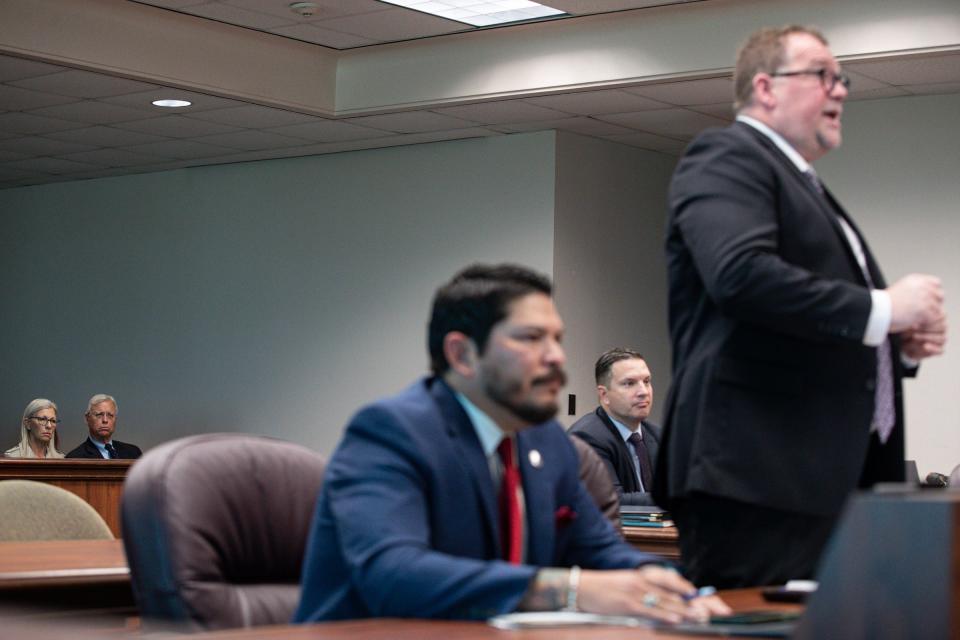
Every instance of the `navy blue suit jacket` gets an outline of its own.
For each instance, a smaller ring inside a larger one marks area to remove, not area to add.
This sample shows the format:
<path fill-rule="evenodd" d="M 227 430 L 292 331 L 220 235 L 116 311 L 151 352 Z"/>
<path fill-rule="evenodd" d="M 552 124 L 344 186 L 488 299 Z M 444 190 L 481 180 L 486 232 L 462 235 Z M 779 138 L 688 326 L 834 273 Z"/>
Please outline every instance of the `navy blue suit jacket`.
<path fill-rule="evenodd" d="M 602 407 L 598 407 L 595 411 L 585 415 L 571 426 L 570 432 L 590 445 L 599 455 L 608 469 L 622 505 L 654 505 L 650 486 L 646 491 L 641 490 L 640 484 L 637 480 L 632 457 L 620 433 Z M 656 464 L 661 434 L 660 427 L 642 420 L 641 425 L 642 437 L 649 453 L 652 475 Z"/>
<path fill-rule="evenodd" d="M 85 441 L 65 455 L 66 458 L 75 458 L 104 459 L 99 450 L 88 437 Z M 140 448 L 135 445 L 113 440 L 112 443 L 117 453 L 117 459 L 138 459 L 142 454 Z"/>
<path fill-rule="evenodd" d="M 562 428 L 552 421 L 520 431 L 517 440 L 527 518 L 526 565 L 512 565 L 501 560 L 495 490 L 488 463 L 469 419 L 447 385 L 436 377 L 420 381 L 398 395 L 362 409 L 352 420 L 330 462 L 314 518 L 303 569 L 301 601 L 294 618 L 296 622 L 373 617 L 484 618 L 515 609 L 539 567 L 578 565 L 595 569 L 629 568 L 661 559 L 638 552 L 621 540 L 598 510 L 579 481 L 577 455 Z M 541 464 L 534 468 L 529 453 L 539 451 Z"/>

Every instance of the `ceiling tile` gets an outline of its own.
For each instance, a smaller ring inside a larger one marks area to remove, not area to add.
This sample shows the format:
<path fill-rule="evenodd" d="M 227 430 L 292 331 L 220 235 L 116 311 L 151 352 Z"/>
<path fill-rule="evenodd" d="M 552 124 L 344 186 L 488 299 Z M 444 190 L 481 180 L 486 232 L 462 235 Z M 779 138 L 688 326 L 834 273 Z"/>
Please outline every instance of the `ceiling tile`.
<path fill-rule="evenodd" d="M 183 10 L 190 14 L 231 24 L 256 29 L 266 29 L 295 23 L 296 14 L 288 10 L 288 15 L 284 16 L 273 15 L 256 11 L 252 11 L 221 2 L 212 2 L 201 5 L 191 6 Z"/>
<path fill-rule="evenodd" d="M 194 138 L 195 141 L 233 149 L 250 150 L 264 149 L 287 148 L 308 144 L 308 140 L 261 131 L 246 130 L 235 132 Z"/>
<path fill-rule="evenodd" d="M 97 149 L 97 150 L 66 154 L 61 154 L 59 157 L 69 160 L 94 164 L 111 167 L 119 167 L 155 164 L 165 160 L 157 156 L 152 156 L 120 149 Z"/>
<path fill-rule="evenodd" d="M 88 163 L 77 162 L 69 160 L 45 157 L 33 158 L 8 163 L 11 167 L 28 171 L 35 171 L 53 174 L 68 174 L 98 168 Z"/>
<path fill-rule="evenodd" d="M 521 123 L 495 126 L 497 130 L 514 133 L 532 131 L 554 129 L 567 131 L 592 136 L 604 136 L 616 134 L 625 134 L 635 132 L 632 129 L 607 122 L 583 116 L 553 121 L 544 121 L 529 123 Z"/>
<path fill-rule="evenodd" d="M 955 93 L 960 93 L 960 82 L 951 82 L 949 83 L 904 85 L 902 88 L 914 95 L 954 94 Z"/>
<path fill-rule="evenodd" d="M 119 147 L 169 140 L 165 137 L 123 130 L 105 126 L 94 126 L 75 130 L 48 134 L 46 137 L 94 146 Z"/>
<path fill-rule="evenodd" d="M 715 78 L 683 81 L 624 88 L 627 92 L 674 105 L 687 105 L 708 104 L 732 100 L 733 96 L 733 83 L 730 77 Z"/>
<path fill-rule="evenodd" d="M 732 103 L 728 101 L 713 104 L 693 105 L 686 107 L 690 110 L 709 115 L 726 120 L 732 121 L 735 116 Z"/>
<path fill-rule="evenodd" d="M 15 81 L 8 84 L 24 88 L 58 94 L 83 98 L 93 98 L 110 96 L 147 90 L 155 86 L 150 84 L 121 78 L 109 75 L 79 70 L 70 70 L 62 72 Z"/>
<path fill-rule="evenodd" d="M 223 155 L 232 151 L 230 149 L 184 140 L 170 140 L 126 147 L 133 152 L 175 159 L 190 159 Z"/>
<path fill-rule="evenodd" d="M 556 8 L 575 15 L 588 15 L 592 13 L 635 9 L 691 1 L 693 0 L 544 0 L 543 4 Z"/>
<path fill-rule="evenodd" d="M 246 103 L 240 101 L 174 88 L 157 87 L 146 91 L 104 98 L 100 101 L 123 106 L 168 115 L 173 111 L 177 114 L 191 114 L 195 112 L 213 109 L 220 109 L 245 105 Z M 186 100 L 192 103 L 189 107 L 174 109 L 152 106 L 152 101 L 164 98 L 170 99 L 172 98 Z"/>
<path fill-rule="evenodd" d="M 852 63 L 844 65 L 845 69 L 894 85 L 925 84 L 960 82 L 960 52 L 942 55 L 918 57 L 896 60 L 882 60 Z"/>
<path fill-rule="evenodd" d="M 851 78 L 851 92 L 868 91 L 889 86 L 888 84 L 853 71 L 844 66 L 843 71 Z"/>
<path fill-rule="evenodd" d="M 120 122 L 138 120 L 155 117 L 148 112 L 90 100 L 85 100 L 62 105 L 35 109 L 29 113 L 92 124 L 111 124 Z"/>
<path fill-rule="evenodd" d="M 372 44 L 379 42 L 373 39 L 323 28 L 312 24 L 300 24 L 292 26 L 271 29 L 270 32 L 278 35 L 308 42 L 336 49 L 345 49 Z"/>
<path fill-rule="evenodd" d="M 4 162 L 0 164 L 0 182 L 19 181 L 41 176 L 49 175 L 47 173 L 35 170 L 27 170 L 14 167 L 11 163 Z"/>
<path fill-rule="evenodd" d="M 35 91 L 7 85 L 0 85 L 0 111 L 22 111 L 78 101 L 76 98 Z"/>
<path fill-rule="evenodd" d="M 58 66 L 11 56 L 0 56 L 0 82 L 5 82 L 60 72 L 65 68 Z"/>
<path fill-rule="evenodd" d="M 594 115 L 598 114 L 631 112 L 652 109 L 659 109 L 671 106 L 664 103 L 624 91 L 610 90 L 589 91 L 539 97 L 526 98 L 525 101 L 536 105 L 578 115 Z"/>
<path fill-rule="evenodd" d="M 0 149 L 0 162 L 14 160 L 24 159 L 30 156 L 24 154 Z"/>
<path fill-rule="evenodd" d="M 244 128 L 266 128 L 313 122 L 318 117 L 290 111 L 268 107 L 248 104 L 247 105 L 201 112 L 189 115 L 189 117 L 225 125 Z"/>
<path fill-rule="evenodd" d="M 68 153 L 91 150 L 93 146 L 36 136 L 10 139 L 0 141 L 0 150 L 9 151 L 15 151 L 29 157 L 62 155 Z"/>
<path fill-rule="evenodd" d="M 11 112 L 0 114 L 0 131 L 22 134 L 33 134 L 60 131 L 82 127 L 82 124 L 59 119 L 22 113 Z"/>
<path fill-rule="evenodd" d="M 348 16 L 322 21 L 323 27 L 380 41 L 395 41 L 457 32 L 473 29 L 469 25 L 405 9 L 390 9 L 356 16 Z"/>
<path fill-rule="evenodd" d="M 351 123 L 397 133 L 416 133 L 467 128 L 472 127 L 475 123 L 457 118 L 428 111 L 416 111 L 351 118 L 345 121 Z"/>
<path fill-rule="evenodd" d="M 909 95 L 908 91 L 903 88 L 891 86 L 883 86 L 874 89 L 859 91 L 855 91 L 850 93 L 847 99 L 849 101 L 867 100 L 900 96 Z"/>
<path fill-rule="evenodd" d="M 383 137 L 385 132 L 340 121 L 326 120 L 318 120 L 315 122 L 269 129 L 270 132 L 320 142 L 336 142 Z"/>
<path fill-rule="evenodd" d="M 223 0 L 226 4 L 283 17 L 292 17 L 297 20 L 319 21 L 347 15 L 386 10 L 388 6 L 375 0 L 314 0 L 318 6 L 315 14 L 310 17 L 302 17 L 292 11 L 289 7 L 289 3 L 285 0 L 274 1 L 254 0 Z"/>
<path fill-rule="evenodd" d="M 238 128 L 181 116 L 167 116 L 158 118 L 115 124 L 116 128 L 148 134 L 178 138 L 183 138 L 232 132 L 238 130 Z"/>
<path fill-rule="evenodd" d="M 598 116 L 598 119 L 649 132 L 656 132 L 665 136 L 683 139 L 691 138 L 702 130 L 712 126 L 726 126 L 727 121 L 700 113 L 678 108 L 661 110 L 647 111 L 625 114 L 613 114 Z"/>
<path fill-rule="evenodd" d="M 507 100 L 501 101 L 434 109 L 435 112 L 483 124 L 498 124 L 519 123 L 546 119 L 555 120 L 561 119 L 568 115 L 562 112 L 534 105 L 522 100 Z"/>
<path fill-rule="evenodd" d="M 172 9 L 178 9 L 194 5 L 203 4 L 209 0 L 133 0 L 137 3 L 151 5 L 163 8 Z"/>
<path fill-rule="evenodd" d="M 612 141 L 649 150 L 667 153 L 674 155 L 681 155 L 686 147 L 687 143 L 658 135 L 642 132 L 633 132 L 635 133 L 610 136 L 605 139 Z"/>

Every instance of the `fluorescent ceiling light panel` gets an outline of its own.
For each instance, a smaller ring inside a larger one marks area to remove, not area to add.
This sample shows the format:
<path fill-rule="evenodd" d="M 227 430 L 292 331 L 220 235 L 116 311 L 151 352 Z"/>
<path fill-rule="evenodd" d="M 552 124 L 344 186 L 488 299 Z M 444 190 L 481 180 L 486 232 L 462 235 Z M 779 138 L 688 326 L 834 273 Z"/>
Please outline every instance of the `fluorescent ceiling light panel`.
<path fill-rule="evenodd" d="M 388 3 L 476 26 L 486 26 L 530 20 L 552 16 L 565 15 L 565 12 L 528 0 L 381 0 Z"/>

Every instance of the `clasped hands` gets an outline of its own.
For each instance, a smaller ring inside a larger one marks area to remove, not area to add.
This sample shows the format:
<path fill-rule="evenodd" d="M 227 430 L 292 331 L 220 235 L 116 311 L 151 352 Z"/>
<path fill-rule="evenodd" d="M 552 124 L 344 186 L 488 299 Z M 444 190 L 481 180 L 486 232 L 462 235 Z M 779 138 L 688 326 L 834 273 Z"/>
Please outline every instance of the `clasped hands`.
<path fill-rule="evenodd" d="M 915 361 L 944 353 L 946 341 L 947 319 L 943 304 L 944 300 L 944 292 L 940 279 L 932 275 L 920 274 L 910 274 L 900 279 L 887 289 L 891 302 L 891 323 L 890 332 L 901 334 L 901 351 L 907 357 Z"/>

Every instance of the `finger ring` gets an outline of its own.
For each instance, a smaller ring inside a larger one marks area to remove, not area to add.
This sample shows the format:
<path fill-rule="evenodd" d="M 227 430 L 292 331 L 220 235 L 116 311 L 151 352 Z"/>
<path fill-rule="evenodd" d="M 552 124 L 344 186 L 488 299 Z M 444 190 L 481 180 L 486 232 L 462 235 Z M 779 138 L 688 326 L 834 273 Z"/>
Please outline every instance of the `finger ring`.
<path fill-rule="evenodd" d="M 656 607 L 660 599 L 658 595 L 651 592 L 647 592 L 644 596 L 642 600 L 643 605 L 649 608 L 653 608 Z"/>

